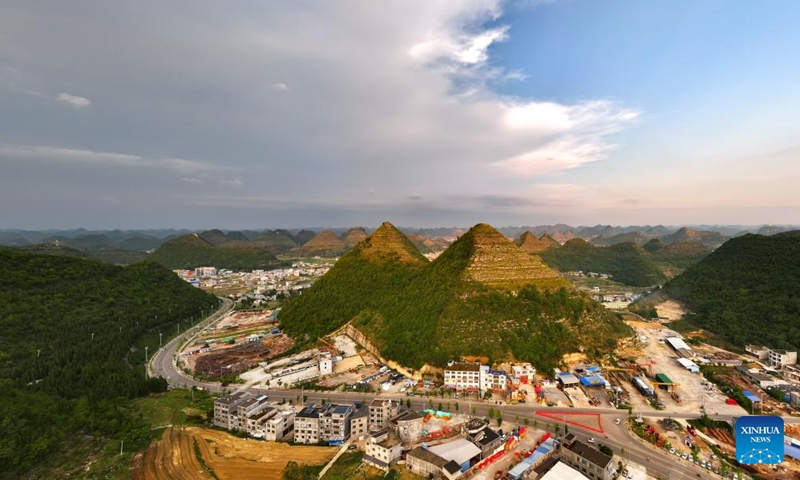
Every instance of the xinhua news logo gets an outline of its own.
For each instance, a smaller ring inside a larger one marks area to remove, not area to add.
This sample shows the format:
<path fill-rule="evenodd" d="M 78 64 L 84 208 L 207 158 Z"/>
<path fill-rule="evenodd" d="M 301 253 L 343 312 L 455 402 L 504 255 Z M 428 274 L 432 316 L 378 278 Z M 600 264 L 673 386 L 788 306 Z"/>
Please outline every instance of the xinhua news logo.
<path fill-rule="evenodd" d="M 773 416 L 745 416 L 736 420 L 736 457 L 741 464 L 778 464 L 784 460 L 784 422 L 781 417 Z"/>

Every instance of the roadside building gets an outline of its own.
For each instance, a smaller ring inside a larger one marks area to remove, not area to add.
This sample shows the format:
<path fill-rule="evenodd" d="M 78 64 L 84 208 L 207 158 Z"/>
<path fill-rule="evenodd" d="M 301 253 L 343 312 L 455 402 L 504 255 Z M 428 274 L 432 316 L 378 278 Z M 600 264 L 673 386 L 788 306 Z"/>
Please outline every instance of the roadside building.
<path fill-rule="evenodd" d="M 332 374 L 333 364 L 330 352 L 326 352 L 321 354 L 320 355 L 318 360 L 319 376 L 322 377 Z"/>
<path fill-rule="evenodd" d="M 786 365 L 783 370 L 783 375 L 796 382 L 800 382 L 800 368 L 796 365 Z"/>
<path fill-rule="evenodd" d="M 455 363 L 445 368 L 444 373 L 444 384 L 445 388 L 454 389 L 458 391 L 468 391 L 472 392 L 482 390 L 481 385 L 481 365 L 477 363 Z"/>
<path fill-rule="evenodd" d="M 366 444 L 366 452 L 363 461 L 380 469 L 386 471 L 401 458 L 402 450 L 401 440 L 392 432 L 387 429 L 384 429 L 377 432 L 372 433 Z"/>
<path fill-rule="evenodd" d="M 490 390 L 497 393 L 505 393 L 508 386 L 508 376 L 506 371 L 489 369 L 484 376 L 483 374 L 482 382 L 485 386 L 482 391 Z"/>
<path fill-rule="evenodd" d="M 769 351 L 768 360 L 769 365 L 777 369 L 781 369 L 788 365 L 793 365 L 797 363 L 797 352 L 781 349 L 774 350 L 770 349 Z"/>
<path fill-rule="evenodd" d="M 237 430 L 244 432 L 248 431 L 248 422 L 250 416 L 257 416 L 263 411 L 269 408 L 267 403 L 268 397 L 265 395 L 254 396 L 247 394 L 248 398 L 237 405 L 236 422 L 231 421 L 231 422 Z"/>
<path fill-rule="evenodd" d="M 554 438 L 548 438 L 532 452 L 530 456 L 523 458 L 521 462 L 516 465 L 509 470 L 508 475 L 512 480 L 518 480 L 524 478 L 528 478 L 533 475 L 530 473 L 539 467 L 544 467 L 545 463 L 549 461 L 553 456 L 556 446 Z"/>
<path fill-rule="evenodd" d="M 567 372 L 562 372 L 557 374 L 557 379 L 565 389 L 568 388 L 577 388 L 580 383 L 579 379 L 574 375 Z"/>
<path fill-rule="evenodd" d="M 295 413 L 294 409 L 289 409 L 278 411 L 267 420 L 264 425 L 264 439 L 270 441 L 278 441 L 287 438 L 292 432 L 294 425 Z"/>
<path fill-rule="evenodd" d="M 592 480 L 612 480 L 613 464 L 612 457 L 603 453 L 589 445 L 577 440 L 573 438 L 569 440 L 565 437 L 565 442 L 560 451 L 561 461 L 582 473 L 585 476 Z"/>
<path fill-rule="evenodd" d="M 476 445 L 469 440 L 464 438 L 460 438 L 453 441 L 429 447 L 429 451 L 448 461 L 452 461 L 459 465 L 461 472 L 465 472 L 475 463 L 480 459 L 481 451 Z"/>
<path fill-rule="evenodd" d="M 268 419 L 275 415 L 276 410 L 273 408 L 267 408 L 250 415 L 246 419 L 246 431 L 248 434 L 257 438 L 264 438 L 265 434 L 265 426 Z"/>
<path fill-rule="evenodd" d="M 746 351 L 760 360 L 766 360 L 769 354 L 769 348 L 765 346 L 761 345 L 746 345 L 745 348 Z"/>
<path fill-rule="evenodd" d="M 422 438 L 424 429 L 423 416 L 415 411 L 407 410 L 390 419 L 390 427 L 403 443 L 416 443 Z"/>
<path fill-rule="evenodd" d="M 790 396 L 790 403 L 793 408 L 798 409 L 800 408 L 800 392 L 796 391 L 789 392 Z"/>
<path fill-rule="evenodd" d="M 320 442 L 320 429 L 319 418 L 321 409 L 312 403 L 308 403 L 300 412 L 296 414 L 294 424 L 294 442 L 302 444 L 315 444 Z"/>
<path fill-rule="evenodd" d="M 685 358 L 678 358 L 677 361 L 679 364 L 688 370 L 693 373 L 699 373 L 700 369 L 698 365 L 693 362 L 692 361 Z"/>
<path fill-rule="evenodd" d="M 341 444 L 350 437 L 351 427 L 350 419 L 355 407 L 351 404 L 340 405 L 328 404 L 320 411 L 319 419 L 320 431 L 320 440 L 329 442 L 332 445 Z"/>
<path fill-rule="evenodd" d="M 521 363 L 523 364 L 512 365 L 512 378 L 515 383 L 522 383 L 524 384 L 533 383 L 535 378 L 536 370 L 530 363 Z"/>
<path fill-rule="evenodd" d="M 683 340 L 677 337 L 668 337 L 664 339 L 673 349 L 677 353 L 683 358 L 691 358 L 692 354 L 691 349 Z"/>
<path fill-rule="evenodd" d="M 356 439 L 360 440 L 362 436 L 368 434 L 369 428 L 369 406 L 363 405 L 353 413 L 350 419 L 351 426 L 350 429 L 350 435 Z"/>
<path fill-rule="evenodd" d="M 390 418 L 397 416 L 399 409 L 399 402 L 394 400 L 386 399 L 374 399 L 369 406 L 369 414 L 368 427 L 370 432 L 378 431 L 388 427 Z"/>
<path fill-rule="evenodd" d="M 546 473 L 538 478 L 538 480 L 588 480 L 589 478 L 577 470 L 563 462 L 556 462 Z"/>
<path fill-rule="evenodd" d="M 236 427 L 238 423 L 237 411 L 238 405 L 250 398 L 246 391 L 238 391 L 217 399 L 214 403 L 214 415 L 213 424 L 222 428 L 231 429 Z"/>

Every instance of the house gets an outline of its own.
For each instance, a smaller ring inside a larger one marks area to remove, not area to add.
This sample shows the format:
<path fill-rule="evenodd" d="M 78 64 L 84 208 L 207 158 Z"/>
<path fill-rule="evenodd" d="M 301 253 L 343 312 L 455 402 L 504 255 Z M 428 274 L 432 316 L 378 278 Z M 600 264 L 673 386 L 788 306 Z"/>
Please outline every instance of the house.
<path fill-rule="evenodd" d="M 774 350 L 770 349 L 767 360 L 770 366 L 777 369 L 781 369 L 788 365 L 793 365 L 797 363 L 797 352 L 780 349 Z"/>
<path fill-rule="evenodd" d="M 464 438 L 460 438 L 449 442 L 429 447 L 429 451 L 448 461 L 454 461 L 459 467 L 462 473 L 467 471 L 475 463 L 480 459 L 481 449 L 469 440 Z"/>
<path fill-rule="evenodd" d="M 425 448 L 419 446 L 409 452 L 406 456 L 406 460 L 407 466 L 412 472 L 425 478 L 442 476 L 450 480 L 458 478 L 462 475 L 461 469 L 458 463 L 452 460 L 448 461 Z"/>
<path fill-rule="evenodd" d="M 800 382 L 800 368 L 796 365 L 785 365 L 783 371 L 783 375 L 796 382 Z"/>
<path fill-rule="evenodd" d="M 327 441 L 331 444 L 341 444 L 349 438 L 351 433 L 351 425 L 350 420 L 355 407 L 351 404 L 341 405 L 327 404 L 320 412 L 319 416 L 320 440 Z"/>
<path fill-rule="evenodd" d="M 589 477 L 582 474 L 577 470 L 564 463 L 559 461 L 554 464 L 545 474 L 537 478 L 540 480 L 588 480 Z"/>
<path fill-rule="evenodd" d="M 788 382 L 766 374 L 759 364 L 753 363 L 745 364 L 734 367 L 736 371 L 740 373 L 751 382 L 763 389 L 769 388 L 782 385 L 786 385 Z"/>
<path fill-rule="evenodd" d="M 531 472 L 541 468 L 547 468 L 548 463 L 555 463 L 553 456 L 556 449 L 556 443 L 553 438 L 549 438 L 540 445 L 528 456 L 523 458 L 521 462 L 511 468 L 508 472 L 508 476 L 513 480 L 518 480 L 524 478 L 535 478 Z M 566 438 L 574 438 L 574 434 L 569 434 Z"/>
<path fill-rule="evenodd" d="M 248 398 L 237 405 L 236 416 L 236 420 L 231 422 L 234 426 L 232 427 L 238 430 L 244 432 L 248 431 L 248 422 L 250 416 L 255 416 L 268 408 L 269 408 L 267 402 L 268 398 L 266 395 L 252 396 L 248 394 Z"/>
<path fill-rule="evenodd" d="M 319 375 L 321 377 L 332 374 L 333 363 L 332 360 L 330 352 L 320 354 L 318 361 Z"/>
<path fill-rule="evenodd" d="M 765 346 L 761 345 L 746 345 L 745 348 L 746 351 L 760 360 L 766 360 L 769 354 L 769 348 Z"/>
<path fill-rule="evenodd" d="M 321 442 L 320 431 L 319 416 L 321 409 L 312 403 L 308 403 L 295 417 L 294 426 L 294 442 L 302 444 L 315 444 Z"/>
<path fill-rule="evenodd" d="M 691 356 L 691 349 L 682 339 L 675 337 L 668 337 L 664 339 L 677 353 L 682 354 L 686 359 L 685 354 Z M 685 352 L 680 352 L 683 350 Z"/>
<path fill-rule="evenodd" d="M 399 402 L 395 400 L 385 399 L 374 399 L 369 406 L 369 412 L 368 427 L 370 432 L 378 431 L 388 427 L 390 418 L 397 416 L 399 408 Z"/>
<path fill-rule="evenodd" d="M 482 388 L 482 391 L 491 390 L 500 393 L 505 393 L 508 382 L 508 376 L 506 372 L 502 370 L 497 370 L 489 369 L 485 375 L 482 375 L 482 387 L 484 384 L 486 388 Z"/>
<path fill-rule="evenodd" d="M 245 401 L 249 398 L 249 394 L 244 391 L 238 391 L 217 399 L 214 403 L 214 416 L 213 423 L 217 426 L 228 429 L 234 429 L 238 424 L 237 409 L 239 404 Z"/>
<path fill-rule="evenodd" d="M 350 435 L 357 439 L 361 439 L 362 436 L 367 434 L 369 430 L 369 406 L 364 405 L 353 413 L 350 419 L 351 426 L 350 429 Z"/>
<path fill-rule="evenodd" d="M 558 381 L 562 384 L 563 388 L 577 388 L 579 384 L 579 379 L 574 375 L 566 372 L 562 372 L 557 374 Z"/>
<path fill-rule="evenodd" d="M 388 472 L 389 468 L 401 458 L 402 450 L 401 440 L 392 432 L 387 429 L 384 429 L 377 432 L 372 433 L 366 444 L 366 452 L 363 461 L 380 469 Z"/>
<path fill-rule="evenodd" d="M 246 417 L 246 432 L 250 435 L 259 438 L 263 438 L 265 435 L 265 425 L 269 418 L 275 415 L 276 409 L 269 407 Z"/>
<path fill-rule="evenodd" d="M 480 459 L 485 459 L 502 450 L 505 444 L 499 434 L 490 428 L 487 427 L 482 430 L 468 436 L 467 438 L 471 441 L 481 450 Z"/>
<path fill-rule="evenodd" d="M 482 390 L 481 375 L 481 365 L 477 363 L 455 363 L 445 368 L 444 373 L 444 384 L 445 388 L 454 389 L 458 391 L 470 391 L 472 392 Z"/>
<path fill-rule="evenodd" d="M 413 443 L 417 442 L 422 438 L 424 429 L 423 416 L 417 412 L 408 410 L 401 413 L 391 419 L 389 423 L 391 428 L 400 440 L 404 443 Z"/>
<path fill-rule="evenodd" d="M 592 480 L 612 480 L 613 464 L 612 457 L 603 453 L 591 446 L 575 439 L 573 434 L 569 434 L 565 439 L 565 443 L 561 449 L 560 455 L 562 461 Z"/>
<path fill-rule="evenodd" d="M 679 364 L 688 370 L 693 373 L 699 373 L 700 369 L 698 365 L 693 362 L 692 361 L 685 358 L 678 358 L 677 361 Z"/>
<path fill-rule="evenodd" d="M 524 384 L 533 383 L 536 372 L 536 369 L 529 363 L 524 363 L 512 366 L 512 377 L 515 383 L 520 382 Z"/>

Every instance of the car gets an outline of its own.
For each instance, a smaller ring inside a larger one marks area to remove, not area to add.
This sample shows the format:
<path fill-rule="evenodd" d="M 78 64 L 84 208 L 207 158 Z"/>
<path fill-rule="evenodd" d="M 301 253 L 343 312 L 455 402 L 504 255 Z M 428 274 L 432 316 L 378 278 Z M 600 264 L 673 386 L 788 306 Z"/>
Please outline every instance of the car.
<path fill-rule="evenodd" d="M 518 403 L 524 404 L 527 402 L 523 399 L 522 399 L 518 401 L 520 402 Z"/>
<path fill-rule="evenodd" d="M 621 423 L 621 419 L 617 418 L 614 421 L 615 424 L 618 425 Z"/>
<path fill-rule="evenodd" d="M 592 444 L 595 443 L 595 439 L 592 437 L 591 437 L 587 439 L 587 442 Z"/>
<path fill-rule="evenodd" d="M 669 451 L 670 454 L 675 454 L 676 452 L 677 451 L 673 448 L 672 447 Z"/>
<path fill-rule="evenodd" d="M 348 447 L 348 450 L 354 450 L 358 447 L 354 444 L 350 444 Z"/>
<path fill-rule="evenodd" d="M 681 458 L 685 460 L 689 458 L 687 454 L 685 453 L 681 455 Z"/>

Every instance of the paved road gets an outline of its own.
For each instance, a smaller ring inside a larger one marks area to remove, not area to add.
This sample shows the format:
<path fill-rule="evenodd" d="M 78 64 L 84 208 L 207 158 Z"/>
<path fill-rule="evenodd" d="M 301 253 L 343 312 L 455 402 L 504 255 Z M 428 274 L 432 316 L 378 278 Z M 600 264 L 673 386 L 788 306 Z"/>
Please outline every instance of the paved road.
<path fill-rule="evenodd" d="M 470 402 L 461 398 L 458 402 L 460 411 L 469 412 L 471 408 L 478 415 L 487 416 L 490 408 L 500 412 L 504 420 L 513 422 L 517 416 L 522 423 L 526 417 L 532 425 L 535 419 L 541 426 L 559 423 L 536 415 L 536 411 L 545 411 L 549 414 L 558 413 L 583 413 L 600 414 L 604 434 L 600 434 L 575 426 L 570 426 L 570 431 L 583 441 L 593 436 L 597 442 L 606 444 L 619 454 L 625 449 L 625 458 L 646 467 L 650 475 L 672 478 L 690 478 L 719 479 L 719 476 L 646 443 L 627 429 L 625 420 L 628 412 L 609 408 L 593 408 L 546 407 L 538 405 L 498 405 L 488 402 Z M 217 312 L 190 330 L 173 339 L 155 354 L 151 362 L 151 373 L 166 378 L 171 388 L 189 388 L 193 386 L 212 392 L 220 392 L 224 390 L 219 383 L 198 381 L 182 373 L 175 363 L 175 355 L 180 344 L 187 339 L 191 341 L 201 330 L 227 313 L 232 307 L 232 301 L 223 298 L 223 304 Z M 308 392 L 300 390 L 271 390 L 252 387 L 248 392 L 265 394 L 278 401 L 283 399 L 296 403 L 301 401 L 303 396 L 315 401 L 350 402 L 375 398 L 374 394 L 369 395 L 343 392 Z M 674 412 L 651 410 L 634 410 L 632 414 L 650 418 L 697 418 L 702 415 L 698 412 Z M 427 408 L 429 399 L 424 397 L 410 397 L 380 393 L 380 398 L 391 398 L 404 402 L 409 398 L 414 408 Z M 434 404 L 450 402 L 453 406 L 457 400 L 447 398 L 431 398 Z M 793 417 L 783 417 L 787 423 L 800 423 L 800 419 Z M 715 419 L 729 421 L 732 416 L 724 415 L 714 415 Z M 621 419 L 620 425 L 615 424 L 616 417 Z"/>

